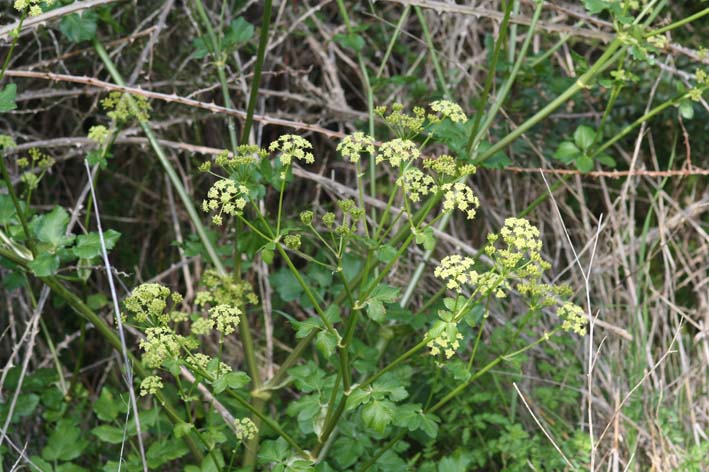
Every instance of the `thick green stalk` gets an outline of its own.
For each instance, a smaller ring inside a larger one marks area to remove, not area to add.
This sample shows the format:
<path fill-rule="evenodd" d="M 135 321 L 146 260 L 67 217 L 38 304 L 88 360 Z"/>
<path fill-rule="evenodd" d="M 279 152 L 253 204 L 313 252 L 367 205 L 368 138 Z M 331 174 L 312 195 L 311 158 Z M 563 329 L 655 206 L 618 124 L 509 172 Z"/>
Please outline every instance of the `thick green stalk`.
<path fill-rule="evenodd" d="M 201 0 L 195 0 L 194 2 L 199 16 L 204 25 L 207 30 L 207 34 L 211 44 L 212 51 L 217 69 L 218 78 L 220 82 L 223 98 L 225 103 L 225 107 L 233 109 L 233 105 L 230 96 L 225 71 L 225 59 L 222 55 L 221 47 L 210 21 L 203 4 Z M 238 144 L 234 119 L 232 116 L 227 116 L 227 126 L 232 148 L 232 152 L 236 153 L 236 149 Z"/>
<path fill-rule="evenodd" d="M 510 133 L 478 156 L 475 160 L 476 165 L 482 163 L 513 142 L 523 134 L 550 114 L 583 88 L 587 87 L 595 76 L 609 66 L 619 55 L 615 54 L 622 44 L 617 38 L 607 48 L 603 54 L 593 66 L 585 73 L 571 86 L 565 91 L 541 110 L 531 117 Z"/>
<path fill-rule="evenodd" d="M 264 59 L 269 37 L 269 29 L 271 21 L 272 4 L 272 0 L 264 0 L 264 10 L 262 19 L 258 50 L 251 87 L 249 101 L 247 107 L 247 113 L 241 136 L 241 143 L 247 143 L 250 131 L 252 125 L 256 102 L 258 97 Z"/>
<path fill-rule="evenodd" d="M 444 73 L 439 62 L 430 32 L 424 15 L 421 7 L 415 5 L 414 9 L 421 25 L 427 47 L 434 67 L 441 91 L 443 91 L 445 98 L 450 99 L 452 98 L 446 82 Z"/>
<path fill-rule="evenodd" d="M 226 275 L 225 269 L 211 241 L 210 240 L 190 197 L 180 179 L 149 126 L 147 122 L 141 122 L 140 125 L 144 132 L 151 146 L 163 167 L 180 198 L 209 256 L 212 263 L 220 274 Z M 93 40 L 93 46 L 117 85 L 121 86 L 125 86 L 125 82 L 112 61 L 102 44 L 98 40 Z M 129 103 L 135 108 L 135 102 L 131 99 Z"/>
<path fill-rule="evenodd" d="M 492 58 L 481 97 L 480 97 L 473 126 L 470 133 L 466 147 L 467 153 L 470 154 L 474 151 L 473 146 L 475 136 L 477 136 L 482 117 L 494 80 L 497 63 L 508 26 L 511 13 L 514 2 L 512 0 L 508 0 L 503 19 L 494 48 Z"/>
<path fill-rule="evenodd" d="M 468 149 L 475 149 L 496 117 L 510 90 L 518 74 L 520 69 L 526 58 L 527 51 L 535 32 L 536 25 L 543 9 L 543 2 L 539 1 L 537 5 L 530 25 L 521 50 L 510 74 L 510 75 L 501 88 L 488 112 L 482 125 L 474 137 L 472 145 Z"/>

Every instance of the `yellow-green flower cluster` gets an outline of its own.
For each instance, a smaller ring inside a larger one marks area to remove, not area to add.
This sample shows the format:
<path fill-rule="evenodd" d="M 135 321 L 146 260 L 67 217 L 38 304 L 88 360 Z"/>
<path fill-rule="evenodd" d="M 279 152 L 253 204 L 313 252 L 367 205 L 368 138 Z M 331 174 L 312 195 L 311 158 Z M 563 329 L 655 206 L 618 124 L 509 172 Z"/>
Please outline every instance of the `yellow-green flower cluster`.
<path fill-rule="evenodd" d="M 102 145 L 106 142 L 110 135 L 110 133 L 107 127 L 102 125 L 97 125 L 91 127 L 88 133 L 87 137 L 91 140 L 95 142 L 100 145 Z"/>
<path fill-rule="evenodd" d="M 413 167 L 405 170 L 403 174 L 397 179 L 397 183 L 402 189 L 405 194 L 412 202 L 419 202 L 421 197 L 433 192 L 435 184 L 434 179 L 430 176 L 424 173 L 418 168 Z"/>
<path fill-rule="evenodd" d="M 252 420 L 248 418 L 244 418 L 240 419 L 235 419 L 234 424 L 236 439 L 242 442 L 252 439 L 258 434 L 258 428 Z"/>
<path fill-rule="evenodd" d="M 448 118 L 455 123 L 462 123 L 467 121 L 467 117 L 460 106 L 458 104 L 445 100 L 439 100 L 431 103 L 429 108 L 438 114 L 436 115 L 430 115 L 429 118 L 432 121 L 440 121 L 440 116 Z"/>
<path fill-rule="evenodd" d="M 464 183 L 460 182 L 443 184 L 440 188 L 444 191 L 443 198 L 443 207 L 445 211 L 450 211 L 456 208 L 466 214 L 467 219 L 472 219 L 476 216 L 476 211 L 479 206 L 479 200 L 474 194 L 471 188 Z"/>
<path fill-rule="evenodd" d="M 289 234 L 284 237 L 284 243 L 286 247 L 292 250 L 297 250 L 300 248 L 301 244 L 301 236 L 296 234 Z"/>
<path fill-rule="evenodd" d="M 147 367 L 152 368 L 160 367 L 166 360 L 179 357 L 180 347 L 185 338 L 176 334 L 170 329 L 166 327 L 152 327 L 146 329 L 146 339 L 140 340 L 140 347 L 143 349 L 144 353 L 142 358 Z"/>
<path fill-rule="evenodd" d="M 150 321 L 157 321 L 164 325 L 168 320 L 164 310 L 167 308 L 167 301 L 172 292 L 166 287 L 156 283 L 144 283 L 134 289 L 130 296 L 125 301 L 125 307 L 134 314 L 136 321 L 143 323 Z"/>
<path fill-rule="evenodd" d="M 460 340 L 464 338 L 461 333 L 455 328 L 453 329 L 444 329 L 435 337 L 427 343 L 427 347 L 429 347 L 431 355 L 436 356 L 442 353 L 446 359 L 450 359 L 455 353 L 460 346 Z"/>
<path fill-rule="evenodd" d="M 376 158 L 376 163 L 380 163 L 383 161 L 388 160 L 393 167 L 399 167 L 400 164 L 410 162 L 418 158 L 421 154 L 417 144 L 410 140 L 397 138 L 383 143 Z"/>
<path fill-rule="evenodd" d="M 243 306 L 247 303 L 258 304 L 258 298 L 254 292 L 252 286 L 245 280 L 234 281 L 234 278 L 227 275 L 221 275 L 212 269 L 205 271 L 200 281 L 201 285 L 206 289 L 198 292 L 195 301 L 195 305 L 200 306 L 211 305 L 228 304 L 236 306 Z"/>
<path fill-rule="evenodd" d="M 239 145 L 236 150 L 236 154 L 232 154 L 230 151 L 226 150 L 223 151 L 215 157 L 214 163 L 220 167 L 229 168 L 252 165 L 257 163 L 268 155 L 268 151 L 255 145 Z"/>
<path fill-rule="evenodd" d="M 11 136 L 3 134 L 0 134 L 0 148 L 8 149 L 16 147 L 16 144 L 14 140 Z"/>
<path fill-rule="evenodd" d="M 142 380 L 140 387 L 140 396 L 153 395 L 163 388 L 163 384 L 161 379 L 157 376 L 149 376 Z"/>
<path fill-rule="evenodd" d="M 137 95 L 133 96 L 129 94 L 124 94 L 120 92 L 111 92 L 107 97 L 102 100 L 102 105 L 105 110 L 111 110 L 107 114 L 110 118 L 119 122 L 124 122 L 131 118 L 135 118 L 140 122 L 144 122 L 149 120 L 149 113 L 151 110 L 150 102 L 143 96 Z"/>
<path fill-rule="evenodd" d="M 558 316 L 563 320 L 562 329 L 566 331 L 573 331 L 583 337 L 586 333 L 586 327 L 585 329 L 586 320 L 585 313 L 582 307 L 570 302 L 568 302 L 561 305 L 557 311 Z"/>
<path fill-rule="evenodd" d="M 288 134 L 284 134 L 275 141 L 270 144 L 269 149 L 272 152 L 280 152 L 280 162 L 285 166 L 289 166 L 292 162 L 294 158 L 310 164 L 314 163 L 314 157 L 312 153 L 306 150 L 312 149 L 312 144 L 305 139 L 297 135 Z"/>
<path fill-rule="evenodd" d="M 434 271 L 436 277 L 444 280 L 448 289 L 453 290 L 460 291 L 465 284 L 476 284 L 478 277 L 478 273 L 472 269 L 474 265 L 474 259 L 455 254 L 444 257 Z"/>
<path fill-rule="evenodd" d="M 200 317 L 191 323 L 191 334 L 198 336 L 209 335 L 214 327 L 214 320 L 210 318 Z"/>
<path fill-rule="evenodd" d="M 209 372 L 209 363 L 216 359 L 202 353 L 193 353 L 186 360 L 187 365 L 193 370 Z M 218 372 L 214 373 L 218 377 L 230 373 L 232 370 L 230 366 L 223 362 L 218 362 Z"/>
<path fill-rule="evenodd" d="M 40 3 L 44 2 L 47 7 L 51 7 L 55 2 L 55 0 L 15 0 L 14 7 L 17 11 L 21 12 L 29 7 L 29 16 L 38 16 L 42 14 L 42 9 Z"/>
<path fill-rule="evenodd" d="M 423 131 L 423 125 L 425 121 L 425 110 L 420 107 L 414 107 L 413 111 L 413 115 L 409 115 L 403 112 L 404 105 L 397 103 L 392 106 L 392 110 L 390 114 L 386 116 L 387 106 L 381 106 L 374 109 L 375 113 L 382 117 L 389 126 L 400 136 L 415 136 Z"/>
<path fill-rule="evenodd" d="M 207 196 L 202 205 L 203 211 L 208 212 L 219 211 L 212 218 L 213 223 L 217 225 L 222 225 L 222 214 L 233 215 L 231 216 L 240 215 L 247 203 L 246 197 L 248 196 L 248 188 L 243 185 L 238 185 L 230 179 L 219 179 L 209 190 Z"/>
<path fill-rule="evenodd" d="M 351 162 L 355 163 L 359 162 L 362 153 L 366 153 L 373 154 L 375 150 L 374 145 L 374 139 L 370 136 L 362 132 L 356 132 L 352 134 L 345 136 L 341 142 L 337 145 L 337 151 L 341 153 L 343 157 Z"/>
<path fill-rule="evenodd" d="M 215 322 L 217 331 L 226 336 L 234 332 L 240 321 L 241 310 L 233 306 L 225 304 L 221 304 L 214 307 L 209 310 L 210 318 Z"/>
<path fill-rule="evenodd" d="M 488 255 L 492 256 L 507 270 L 514 270 L 519 277 L 538 278 L 551 266 L 542 257 L 540 252 L 542 247 L 539 230 L 525 219 L 517 218 L 507 218 L 499 235 L 494 234 L 488 235 L 488 243 L 484 250 Z M 501 235 L 505 247 L 501 248 L 495 247 L 495 243 Z"/>

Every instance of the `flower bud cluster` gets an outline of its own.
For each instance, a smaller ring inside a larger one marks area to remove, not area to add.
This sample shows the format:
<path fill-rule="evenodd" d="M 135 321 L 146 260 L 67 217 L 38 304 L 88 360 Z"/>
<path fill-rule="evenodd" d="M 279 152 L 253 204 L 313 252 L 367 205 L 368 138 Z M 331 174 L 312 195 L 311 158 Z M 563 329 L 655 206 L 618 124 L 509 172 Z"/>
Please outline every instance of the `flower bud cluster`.
<path fill-rule="evenodd" d="M 243 185 L 238 185 L 230 179 L 220 179 L 211 187 L 207 195 L 207 199 L 203 200 L 202 209 L 206 212 L 210 212 L 219 211 L 212 218 L 213 223 L 217 225 L 222 225 L 222 214 L 232 215 L 233 216 L 241 214 L 247 203 L 248 193 L 248 188 Z"/>

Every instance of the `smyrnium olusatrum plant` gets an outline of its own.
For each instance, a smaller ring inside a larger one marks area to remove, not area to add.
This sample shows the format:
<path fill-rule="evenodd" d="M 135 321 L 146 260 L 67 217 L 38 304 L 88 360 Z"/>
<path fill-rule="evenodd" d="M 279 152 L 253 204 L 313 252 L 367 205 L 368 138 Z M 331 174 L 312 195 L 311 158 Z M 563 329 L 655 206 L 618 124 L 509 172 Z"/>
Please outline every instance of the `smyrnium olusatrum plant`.
<path fill-rule="evenodd" d="M 570 288 L 545 282 L 550 265 L 544 258 L 539 230 L 524 218 L 508 218 L 497 232 L 489 235 L 477 254 L 444 253 L 428 272 L 441 288 L 418 315 L 405 310 L 410 295 L 401 295 L 402 281 L 391 275 L 404 268 L 414 246 L 431 251 L 436 247 L 435 225 L 443 218 L 457 217 L 465 222 L 475 218 L 481 203 L 468 178 L 477 171 L 471 163 L 446 154 L 430 155 L 425 152 L 436 139 L 437 124 L 461 125 L 468 120 L 460 105 L 441 100 L 407 114 L 400 104 L 375 110 L 393 136 L 383 143 L 360 131 L 344 137 L 335 148 L 355 173 L 356 188 L 332 203 L 307 204 L 305 199 L 285 199 L 297 166 L 317 165 L 319 152 L 304 136 L 284 134 L 264 148 L 246 144 L 202 164 L 199 170 L 214 177 L 201 205 L 232 251 L 231 257 L 223 259 L 228 271 L 207 270 L 202 277 L 200 292 L 187 304 L 180 295 L 158 284 L 141 284 L 125 302 L 129 321 L 146 335 L 140 343 L 143 364 L 152 374 L 140 382 L 141 395 L 151 396 L 173 384 L 187 407 L 199 399 L 180 379 L 184 368 L 241 414 L 225 426 L 244 447 L 235 454 L 255 455 L 264 466 L 288 467 L 292 470 L 376 466 L 378 458 L 413 441 L 435 443 L 439 420 L 435 412 L 474 386 L 474 380 L 498 363 L 510 361 L 565 330 L 584 336 L 585 312 L 570 301 Z M 264 309 L 255 290 L 253 267 L 260 260 L 269 265 L 278 298 L 268 299 L 268 306 L 276 306 L 275 332 L 284 348 L 276 360 L 275 374 L 265 378 L 259 357 L 263 348 L 251 331 L 261 325 L 247 322 Z M 522 316 L 509 317 L 517 332 L 504 349 L 480 354 L 489 313 L 501 307 L 523 309 Z M 362 163 L 372 160 L 376 163 L 375 187 L 387 196 L 385 204 L 373 213 L 366 203 L 373 187 Z M 445 390 L 425 380 L 446 371 L 455 359 L 465 366 L 455 372 L 456 386 Z M 560 321 L 552 332 L 535 332 L 535 319 L 555 311 Z M 244 350 L 244 368 L 225 357 L 226 343 Z M 337 454 L 356 437 L 365 443 L 346 459 Z M 195 419 L 193 433 L 206 435 Z"/>

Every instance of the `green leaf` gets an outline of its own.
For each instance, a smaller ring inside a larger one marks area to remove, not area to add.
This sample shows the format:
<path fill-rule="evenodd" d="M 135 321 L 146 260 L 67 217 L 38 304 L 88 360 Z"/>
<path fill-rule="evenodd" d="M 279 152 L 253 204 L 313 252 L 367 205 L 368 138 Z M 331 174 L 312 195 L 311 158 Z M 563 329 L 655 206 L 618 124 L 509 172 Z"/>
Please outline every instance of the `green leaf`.
<path fill-rule="evenodd" d="M 91 430 L 91 433 L 97 437 L 102 441 L 111 444 L 119 444 L 123 442 L 124 437 L 124 433 L 123 429 L 107 425 L 101 425 Z"/>
<path fill-rule="evenodd" d="M 12 199 L 9 195 L 5 194 L 0 194 L 0 225 L 6 225 L 13 224 L 19 222 L 16 217 L 16 210 Z M 23 201 L 19 201 L 21 211 L 25 211 L 26 206 Z"/>
<path fill-rule="evenodd" d="M 374 321 L 379 322 L 385 321 L 386 309 L 383 303 L 393 303 L 398 299 L 400 290 L 399 288 L 391 287 L 384 284 L 376 286 L 369 299 L 365 302 L 368 317 Z"/>
<path fill-rule="evenodd" d="M 62 247 L 73 241 L 74 235 L 66 236 L 65 232 L 70 218 L 67 212 L 64 208 L 57 206 L 50 212 L 35 218 L 31 223 L 30 226 L 38 240 L 49 244 L 56 248 Z"/>
<path fill-rule="evenodd" d="M 56 255 L 45 252 L 37 256 L 34 260 L 29 262 L 28 265 L 34 275 L 38 277 L 48 277 L 56 273 L 60 265 L 60 258 Z"/>
<path fill-rule="evenodd" d="M 616 162 L 614 158 L 608 155 L 600 155 L 595 159 L 603 165 L 611 168 L 615 168 L 616 166 Z"/>
<path fill-rule="evenodd" d="M 567 164 L 573 161 L 580 155 L 580 151 L 578 147 L 573 143 L 569 141 L 562 141 L 559 145 L 553 157 Z"/>
<path fill-rule="evenodd" d="M 108 163 L 106 157 L 107 157 L 102 150 L 98 149 L 93 149 L 87 153 L 86 158 L 87 161 L 90 166 L 99 165 L 101 169 L 105 169 Z"/>
<path fill-rule="evenodd" d="M 57 466 L 56 471 L 57 472 L 88 472 L 87 469 L 76 464 L 70 463 L 64 463 Z"/>
<path fill-rule="evenodd" d="M 242 372 L 230 372 L 224 376 L 226 380 L 228 386 L 232 389 L 238 389 L 242 388 L 250 383 L 251 381 L 250 377 L 246 373 Z"/>
<path fill-rule="evenodd" d="M 12 416 L 12 423 L 18 422 L 20 418 L 29 416 L 33 414 L 39 403 L 40 397 L 33 393 L 28 394 L 23 394 L 18 396 Z M 0 405 L 0 419 L 4 422 L 7 416 L 10 402 Z"/>
<path fill-rule="evenodd" d="M 179 458 L 185 455 L 189 452 L 185 443 L 181 441 L 170 440 L 168 441 L 163 440 L 154 442 L 147 451 L 146 456 L 149 468 L 154 469 L 158 468 L 166 463 Z"/>
<path fill-rule="evenodd" d="M 86 10 L 81 15 L 77 13 L 65 16 L 60 23 L 60 30 L 70 42 L 78 43 L 79 42 L 92 40 L 96 36 L 97 22 L 97 16 L 92 10 Z"/>
<path fill-rule="evenodd" d="M 685 100 L 680 103 L 679 107 L 679 111 L 681 115 L 684 119 L 691 120 L 694 116 L 694 110 L 693 101 Z"/>
<path fill-rule="evenodd" d="M 0 92 L 0 112 L 5 112 L 13 110 L 17 108 L 15 101 L 16 97 L 16 84 L 12 83 L 8 83 Z"/>
<path fill-rule="evenodd" d="M 238 17 L 230 23 L 229 29 L 227 31 L 224 38 L 224 49 L 232 49 L 240 46 L 249 41 L 254 36 L 254 26 L 242 17 Z"/>
<path fill-rule="evenodd" d="M 376 252 L 376 256 L 379 261 L 384 263 L 388 263 L 396 257 L 397 251 L 393 246 L 386 244 L 378 248 Z"/>
<path fill-rule="evenodd" d="M 315 344 L 318 349 L 323 355 L 324 357 L 329 358 L 335 353 L 337 347 L 338 339 L 334 334 L 326 330 L 322 330 L 316 335 Z"/>
<path fill-rule="evenodd" d="M 578 170 L 585 173 L 589 172 L 593 169 L 594 165 L 593 159 L 585 155 L 583 155 L 578 157 L 575 163 Z"/>
<path fill-rule="evenodd" d="M 31 463 L 35 466 L 30 469 L 33 472 L 37 472 L 38 468 L 40 472 L 53 472 L 52 465 L 38 456 L 31 456 L 30 459 Z"/>
<path fill-rule="evenodd" d="M 173 433 L 176 438 L 180 438 L 190 433 L 190 431 L 194 428 L 193 424 L 182 421 L 175 425 L 173 429 Z"/>
<path fill-rule="evenodd" d="M 383 400 L 381 401 L 375 400 L 366 405 L 362 410 L 362 419 L 365 425 L 377 432 L 383 433 L 387 426 L 392 422 L 396 408 L 395 404 L 389 401 Z"/>
<path fill-rule="evenodd" d="M 587 11 L 592 14 L 597 14 L 608 8 L 608 2 L 601 0 L 583 0 L 584 5 Z"/>
<path fill-rule="evenodd" d="M 584 125 L 580 125 L 574 133 L 574 141 L 577 147 L 584 151 L 588 150 L 593 143 L 595 139 L 596 133 L 591 127 Z"/>
<path fill-rule="evenodd" d="M 108 300 L 105 294 L 101 293 L 98 293 L 90 295 L 86 298 L 86 302 L 89 307 L 94 310 L 98 310 L 102 308 L 108 304 Z"/>
<path fill-rule="evenodd" d="M 276 440 L 264 441 L 259 450 L 258 457 L 260 463 L 283 462 L 288 456 L 289 448 L 288 443 L 282 438 L 280 437 Z"/>
<path fill-rule="evenodd" d="M 336 34 L 333 38 L 337 43 L 346 48 L 354 50 L 356 53 L 362 50 L 365 44 L 365 40 L 361 35 L 354 33 L 348 34 Z"/>
<path fill-rule="evenodd" d="M 51 462 L 56 460 L 69 461 L 79 457 L 88 444 L 86 440 L 81 438 L 81 431 L 71 420 L 65 419 L 61 419 L 57 424 L 55 429 L 48 439 L 47 446 L 43 448 L 41 454 L 43 459 Z"/>
<path fill-rule="evenodd" d="M 417 233 L 415 239 L 417 244 L 422 244 L 425 250 L 432 250 L 435 248 L 436 240 L 432 228 L 428 227 L 421 233 Z"/>
<path fill-rule="evenodd" d="M 297 300 L 303 292 L 303 288 L 293 274 L 287 268 L 283 268 L 271 276 L 271 283 L 280 297 L 286 302 Z"/>
<path fill-rule="evenodd" d="M 101 251 L 100 236 L 98 232 L 91 232 L 91 233 L 77 236 L 76 244 L 72 251 L 72 252 L 77 258 L 90 259 L 101 255 Z M 103 233 L 105 243 L 107 251 L 111 251 L 122 234 L 109 228 L 109 230 Z"/>

